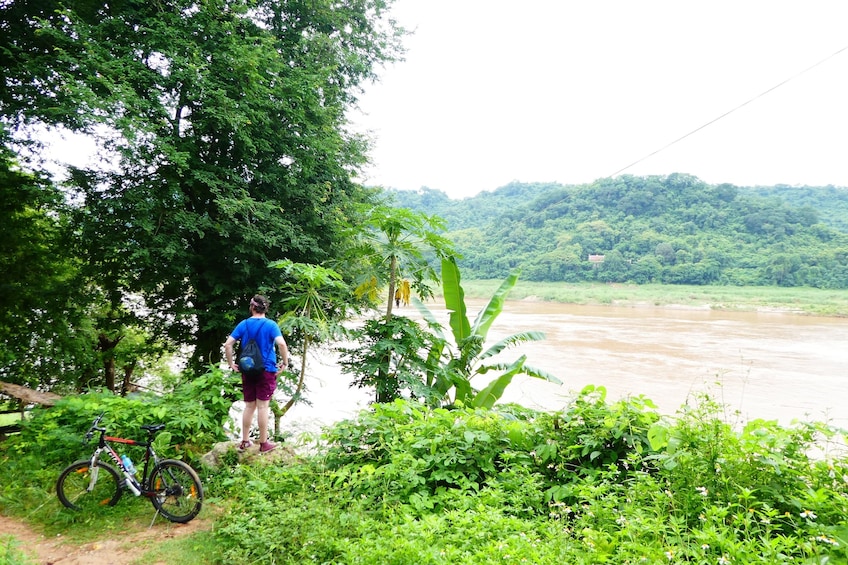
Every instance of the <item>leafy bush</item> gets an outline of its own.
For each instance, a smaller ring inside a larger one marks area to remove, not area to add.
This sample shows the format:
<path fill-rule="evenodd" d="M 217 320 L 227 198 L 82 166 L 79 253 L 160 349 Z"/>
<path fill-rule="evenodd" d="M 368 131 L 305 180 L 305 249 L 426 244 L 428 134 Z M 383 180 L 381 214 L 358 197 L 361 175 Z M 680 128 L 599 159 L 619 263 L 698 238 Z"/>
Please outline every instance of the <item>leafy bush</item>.
<path fill-rule="evenodd" d="M 0 506 L 11 511 L 22 511 L 31 506 L 40 510 L 49 501 L 55 500 L 53 488 L 61 468 L 93 452 L 93 444 L 83 445 L 84 435 L 98 414 L 105 413 L 103 424 L 111 435 L 142 439 L 148 436 L 140 427 L 145 424 L 166 423 L 171 445 L 156 447 L 159 455 L 184 459 L 191 464 L 215 442 L 226 439 L 224 428 L 232 402 L 227 396 L 235 393 L 234 385 L 221 370 L 212 369 L 206 374 L 178 385 L 172 393 L 160 396 L 145 393 L 121 397 L 109 392 L 97 392 L 65 397 L 52 407 L 34 409 L 31 417 L 24 421 L 21 433 L 0 444 L 0 474 L 9 478 L 0 485 Z M 141 455 L 140 448 L 128 447 L 129 456 Z M 49 507 L 44 513 L 45 520 L 54 520 Z"/>
<path fill-rule="evenodd" d="M 549 500 L 562 501 L 572 496 L 572 485 L 576 478 L 590 478 L 602 472 L 611 473 L 610 481 L 624 480 L 631 472 L 643 472 L 651 468 L 648 457 L 653 451 L 649 437 L 651 428 L 659 419 L 655 404 L 650 400 L 640 396 L 618 401 L 609 406 L 606 401 L 606 388 L 590 386 L 583 389 L 567 410 L 539 416 L 539 425 L 542 432 L 541 442 L 537 444 L 531 453 L 550 484 L 547 495 Z"/>
<path fill-rule="evenodd" d="M 738 433 L 716 416 L 716 405 L 707 399 L 684 409 L 673 419 L 660 419 L 649 400 L 639 397 L 608 404 L 602 388 L 588 387 L 562 413 L 548 414 L 514 406 L 497 406 L 492 410 L 434 409 L 406 400 L 378 406 L 327 431 L 324 451 L 300 466 L 257 470 L 235 467 L 225 481 L 233 504 L 215 531 L 229 562 L 326 563 L 667 563 L 848 563 L 848 460 L 843 456 L 812 460 L 809 449 L 835 432 L 822 423 L 784 429 L 773 423 L 753 422 Z"/>
<path fill-rule="evenodd" d="M 70 462 L 74 456 L 80 454 L 80 442 L 97 414 L 106 413 L 103 423 L 111 435 L 143 438 L 147 436 L 140 426 L 147 424 L 166 423 L 174 445 L 181 454 L 193 448 L 203 450 L 215 442 L 225 439 L 224 426 L 229 417 L 229 409 L 233 402 L 227 396 L 235 392 L 234 384 L 219 369 L 212 369 L 203 376 L 180 383 L 172 393 L 163 395 L 143 393 L 122 397 L 106 391 L 64 397 L 53 407 L 34 410 L 31 418 L 24 422 L 20 435 L 10 447 L 19 453 L 30 452 L 39 453 L 42 464 L 50 465 L 63 462 Z M 50 450 L 43 450 L 46 445 L 52 446 Z"/>

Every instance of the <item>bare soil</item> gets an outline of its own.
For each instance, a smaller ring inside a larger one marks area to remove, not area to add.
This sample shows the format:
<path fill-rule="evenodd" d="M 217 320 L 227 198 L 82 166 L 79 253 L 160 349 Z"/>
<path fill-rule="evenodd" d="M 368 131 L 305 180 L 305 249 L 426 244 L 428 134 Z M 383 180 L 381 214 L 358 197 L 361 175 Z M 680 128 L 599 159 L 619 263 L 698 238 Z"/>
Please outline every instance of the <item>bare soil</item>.
<path fill-rule="evenodd" d="M 197 518 L 186 524 L 176 524 L 159 519 L 150 527 L 144 527 L 136 531 L 129 531 L 119 539 L 106 538 L 80 545 L 68 542 L 61 535 L 49 538 L 21 520 L 0 515 L 0 536 L 12 535 L 19 543 L 18 548 L 25 553 L 33 562 L 42 565 L 127 565 L 135 562 L 145 555 L 151 548 L 151 542 L 159 542 L 168 539 L 187 535 L 212 528 L 212 520 Z M 170 565 L 161 560 L 150 565 Z"/>

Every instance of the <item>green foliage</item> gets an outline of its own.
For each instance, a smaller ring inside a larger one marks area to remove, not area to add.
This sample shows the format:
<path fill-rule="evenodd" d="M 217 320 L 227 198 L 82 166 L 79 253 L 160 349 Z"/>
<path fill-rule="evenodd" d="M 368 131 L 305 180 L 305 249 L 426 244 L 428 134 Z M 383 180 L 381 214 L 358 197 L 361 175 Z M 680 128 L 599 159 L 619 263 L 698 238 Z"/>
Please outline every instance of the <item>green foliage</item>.
<path fill-rule="evenodd" d="M 63 466 L 89 453 L 91 446 L 83 446 L 83 436 L 97 415 L 105 413 L 103 423 L 111 435 L 142 439 L 147 438 L 147 433 L 141 429 L 142 425 L 164 423 L 168 425 L 156 447 L 164 448 L 160 455 L 181 457 L 191 460 L 214 443 L 225 439 L 224 426 L 229 423 L 229 411 L 236 388 L 220 369 L 212 369 L 205 375 L 183 383 L 168 395 L 138 394 L 122 397 L 107 391 L 65 397 L 52 407 L 33 410 L 32 417 L 24 421 L 21 433 L 9 441 L 4 449 L 24 457 L 36 459 L 46 467 Z"/>
<path fill-rule="evenodd" d="M 567 410 L 541 416 L 542 424 L 552 431 L 533 450 L 534 456 L 551 485 L 546 494 L 547 499 L 559 502 L 564 500 L 573 501 L 580 498 L 571 483 L 575 477 L 585 477 L 590 480 L 601 473 L 612 480 L 628 478 L 631 471 L 642 473 L 651 470 L 648 456 L 655 450 L 649 438 L 653 426 L 659 419 L 654 402 L 642 397 L 636 397 L 607 404 L 605 388 L 590 385 L 583 389 Z"/>
<path fill-rule="evenodd" d="M 222 506 L 212 533 L 195 543 L 204 543 L 202 556 L 227 563 L 441 564 L 522 563 L 627 564 L 681 562 L 705 565 L 736 563 L 848 563 L 848 457 L 838 431 L 823 423 L 800 424 L 785 428 L 773 422 L 753 421 L 736 430 L 722 419 L 724 411 L 709 398 L 692 399 L 674 418 L 659 418 L 650 401 L 640 397 L 607 402 L 602 387 L 587 387 L 559 412 L 546 413 L 507 404 L 487 410 L 469 408 L 443 409 L 406 401 L 378 405 L 326 430 L 325 441 L 312 455 L 288 466 L 233 464 L 208 477 L 207 486 Z M 20 457 L 14 443 L 0 451 L 0 470 L 7 479 L 0 486 L 3 508 L 34 514 L 52 524 L 91 529 L 94 523 L 123 532 L 128 519 L 105 513 L 86 525 L 78 514 L 58 513 L 48 505 L 57 470 L 44 465 L 42 457 Z M 54 440 L 72 436 L 52 429 Z M 55 419 L 37 416 L 46 428 Z M 107 402 L 92 396 L 92 404 Z"/>
<path fill-rule="evenodd" d="M 234 502 L 215 530 L 228 562 L 331 563 L 667 563 L 848 563 L 845 547 L 848 492 L 848 459 L 843 454 L 813 461 L 806 456 L 814 441 L 830 438 L 834 430 L 822 424 L 783 429 L 773 423 L 753 422 L 737 433 L 716 418 L 715 405 L 707 399 L 682 411 L 676 419 L 661 420 L 647 399 L 633 398 L 607 404 L 603 388 L 587 387 L 560 413 L 546 414 L 514 406 L 498 406 L 491 410 L 429 408 L 419 403 L 403 401 L 380 405 L 326 431 L 327 448 L 300 466 L 258 469 L 236 467 L 223 482 Z M 792 501 L 786 510 L 774 504 L 779 491 Z"/>
<path fill-rule="evenodd" d="M 350 249 L 353 261 L 346 266 L 346 270 L 356 273 L 358 295 L 366 297 L 375 305 L 382 289 L 386 288 L 386 318 L 390 318 L 396 289 L 402 279 L 409 278 L 411 287 L 422 299 L 431 296 L 430 283 L 438 279 L 428 254 L 433 254 L 439 258 L 453 254 L 453 244 L 439 233 L 444 230 L 444 224 L 440 217 L 420 211 L 378 205 L 366 209 L 362 215 L 362 225 L 351 226 L 351 238 L 355 243 Z"/>
<path fill-rule="evenodd" d="M 424 400 L 428 403 L 438 403 L 442 398 L 435 389 L 426 383 L 433 381 L 433 376 L 443 370 L 441 366 L 432 363 L 426 352 L 438 346 L 436 337 L 409 318 L 393 315 L 390 319 L 367 320 L 362 327 L 351 331 L 356 347 L 339 349 L 341 356 L 339 362 L 343 373 L 353 376 L 351 386 L 374 388 L 377 402 L 388 402 L 406 395 Z"/>
<path fill-rule="evenodd" d="M 518 279 L 518 271 L 514 271 L 501 284 L 471 324 L 468 319 L 459 269 L 453 257 L 442 259 L 442 283 L 445 305 L 449 313 L 449 324 L 454 342 L 454 348 L 448 347 L 445 339 L 439 330 L 440 339 L 430 351 L 429 363 L 446 356 L 445 370 L 440 374 L 433 376 L 432 386 L 445 398 L 453 391 L 453 402 L 470 406 L 492 408 L 516 374 L 523 374 L 557 383 L 561 382 L 552 375 L 524 364 L 527 356 L 521 356 L 511 363 L 488 361 L 506 349 L 526 342 L 544 339 L 544 334 L 540 332 L 525 332 L 511 335 L 484 349 L 489 329 L 502 310 L 506 297 Z M 472 378 L 492 371 L 500 371 L 482 390 L 476 391 L 471 384 Z M 419 302 L 415 302 L 425 319 L 433 329 L 440 327 L 431 312 Z"/>
<path fill-rule="evenodd" d="M 0 242 L 0 271 L 4 272 L 0 287 L 0 331 L 4 337 L 0 345 L 0 380 L 31 386 L 76 386 L 96 364 L 95 329 L 89 319 L 92 298 L 79 275 L 80 263 L 68 241 L 67 219 L 59 190 L 43 176 L 24 172 L 5 146 L 0 145 L 0 222 L 4 227 L 4 235 Z M 0 143 L 4 140 L 4 126 L 0 123 Z"/>
<path fill-rule="evenodd" d="M 113 508 L 107 506 L 95 514 L 65 511 L 56 498 L 55 484 L 61 470 L 70 463 L 90 455 L 94 448 L 93 443 L 83 444 L 84 436 L 97 414 L 105 413 L 103 422 L 110 435 L 142 440 L 150 436 L 140 427 L 145 424 L 165 423 L 168 427 L 157 435 L 154 444 L 159 456 L 182 459 L 199 468 L 199 459 L 215 442 L 225 440 L 224 425 L 232 426 L 229 420 L 230 397 L 237 391 L 220 370 L 215 369 L 196 379 L 182 383 L 171 393 L 166 395 L 138 394 L 122 397 L 109 392 L 98 392 L 66 397 L 53 407 L 36 409 L 25 422 L 21 433 L 0 443 L 0 475 L 5 476 L 0 486 L 0 505 L 5 513 L 20 515 L 39 522 L 50 530 L 76 539 L 90 541 L 109 531 L 124 531 L 128 528 L 145 527 L 149 524 L 151 506 L 146 498 L 124 497 L 119 505 Z M 121 450 L 138 463 L 141 459 L 141 447 L 121 446 Z M 144 525 L 134 524 L 139 520 L 145 521 Z"/>
<path fill-rule="evenodd" d="M 196 373 L 220 359 L 220 344 L 238 312 L 259 287 L 277 287 L 279 272 L 266 267 L 280 259 L 321 264 L 346 255 L 348 225 L 358 223 L 358 206 L 373 199 L 351 180 L 365 161 L 366 142 L 346 127 L 348 109 L 355 103 L 357 88 L 374 77 L 378 66 L 400 57 L 402 29 L 387 17 L 389 2 L 369 0 L 337 6 L 330 3 L 236 0 L 218 3 L 165 0 L 158 2 L 2 2 L 0 122 L 18 127 L 15 147 L 37 141 L 36 137 L 68 130 L 94 134 L 99 158 L 84 168 L 69 168 L 64 190 L 73 208 L 63 217 L 73 228 L 74 257 L 79 259 L 89 287 L 101 292 L 110 312 L 130 305 L 151 335 L 194 348 L 189 367 Z M 107 332 L 110 340 L 122 334 Z"/>
<path fill-rule="evenodd" d="M 454 239 L 465 276 L 477 279 L 501 279 L 519 265 L 530 281 L 593 281 L 702 285 L 811 286 L 819 288 L 848 288 L 848 236 L 838 216 L 848 200 L 848 188 L 781 187 L 748 189 L 727 185 L 709 185 L 687 174 L 662 176 L 605 178 L 586 185 L 530 184 L 512 183 L 495 191 L 459 201 L 439 197 L 438 191 L 395 192 L 397 202 L 409 208 L 442 215 L 449 224 L 448 238 Z M 605 255 L 604 262 L 595 266 L 587 261 L 590 254 Z"/>
<path fill-rule="evenodd" d="M 290 390 L 290 399 L 281 409 L 276 409 L 272 403 L 278 429 L 282 416 L 297 402 L 302 399 L 305 388 L 308 355 L 311 347 L 322 345 L 345 334 L 342 323 L 356 305 L 352 303 L 352 293 L 340 274 L 333 270 L 319 266 L 283 260 L 271 263 L 269 267 L 281 269 L 286 277 L 277 290 L 283 295 L 283 309 L 285 313 L 277 320 L 282 332 L 287 338 L 290 354 L 295 343 L 299 344 L 299 355 L 301 362 L 300 370 L 283 372 L 282 378 L 296 376 L 295 383 L 283 382 L 284 386 Z"/>
<path fill-rule="evenodd" d="M 27 565 L 31 562 L 26 555 L 20 548 L 20 544 L 12 536 L 0 535 L 0 563 L 7 565 Z"/>

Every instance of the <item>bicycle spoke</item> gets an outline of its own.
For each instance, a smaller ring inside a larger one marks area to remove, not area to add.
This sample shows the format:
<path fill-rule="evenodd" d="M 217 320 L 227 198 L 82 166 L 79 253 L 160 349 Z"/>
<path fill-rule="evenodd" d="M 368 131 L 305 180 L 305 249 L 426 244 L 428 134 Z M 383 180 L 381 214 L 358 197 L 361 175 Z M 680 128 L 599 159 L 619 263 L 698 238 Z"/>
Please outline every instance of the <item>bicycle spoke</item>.
<path fill-rule="evenodd" d="M 92 509 L 99 506 L 112 505 L 116 504 L 122 493 L 120 477 L 114 469 L 101 463 L 92 468 L 88 461 L 78 461 L 64 470 L 58 479 L 56 488 L 58 497 L 64 506 L 77 510 Z"/>
<path fill-rule="evenodd" d="M 182 523 L 190 521 L 199 513 L 202 505 L 203 493 L 200 481 L 193 469 L 185 463 L 175 460 L 164 460 L 154 470 L 150 478 L 151 490 L 157 493 L 150 499 L 154 506 L 163 516 L 172 521 Z"/>

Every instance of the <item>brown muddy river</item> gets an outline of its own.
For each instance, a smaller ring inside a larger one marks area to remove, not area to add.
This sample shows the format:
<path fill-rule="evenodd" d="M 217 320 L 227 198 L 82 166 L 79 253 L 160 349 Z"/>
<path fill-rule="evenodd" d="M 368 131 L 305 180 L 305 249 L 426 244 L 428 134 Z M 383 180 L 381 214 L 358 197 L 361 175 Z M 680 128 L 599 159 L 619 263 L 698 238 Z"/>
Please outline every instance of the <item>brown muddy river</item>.
<path fill-rule="evenodd" d="M 726 406 L 728 421 L 747 421 L 757 418 L 776 419 L 786 425 L 794 419 L 829 420 L 835 425 L 848 429 L 848 319 L 766 312 L 727 312 L 702 309 L 573 305 L 531 301 L 508 302 L 491 329 L 487 346 L 510 334 L 536 329 L 545 332 L 547 340 L 525 344 L 502 355 L 509 362 L 523 353 L 528 356 L 528 364 L 548 371 L 563 381 L 561 386 L 528 377 L 516 377 L 503 398 L 531 407 L 556 410 L 565 407 L 573 393 L 590 384 L 607 388 L 608 400 L 642 394 L 655 402 L 662 413 L 673 414 L 693 393 L 706 392 Z M 316 376 L 309 388 L 313 407 L 298 406 L 289 413 L 303 427 L 349 417 L 371 397 L 363 391 L 348 388 L 349 379 L 330 362 L 310 364 L 310 372 Z M 445 325 L 448 314 L 433 302 L 428 306 Z M 484 301 L 469 301 L 469 319 L 473 320 Z M 418 312 L 412 307 L 400 308 L 398 314 L 418 318 Z M 479 389 L 487 382 L 472 383 Z"/>

